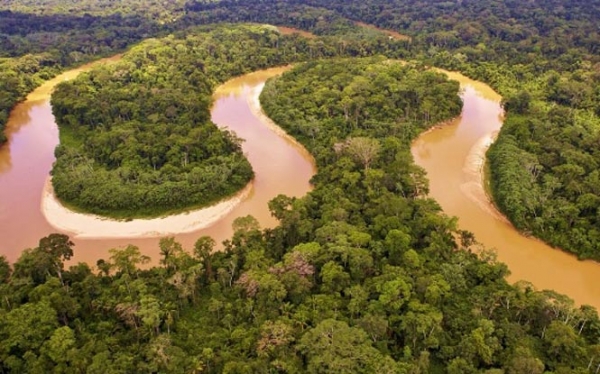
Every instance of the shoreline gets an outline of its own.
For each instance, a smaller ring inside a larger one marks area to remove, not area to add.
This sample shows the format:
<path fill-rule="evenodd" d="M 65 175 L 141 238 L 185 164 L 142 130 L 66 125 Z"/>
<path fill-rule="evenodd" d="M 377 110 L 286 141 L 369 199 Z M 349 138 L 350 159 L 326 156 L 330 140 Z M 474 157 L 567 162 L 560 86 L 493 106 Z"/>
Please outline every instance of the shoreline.
<path fill-rule="evenodd" d="M 225 217 L 252 194 L 254 189 L 254 180 L 250 181 L 245 187 L 232 196 L 207 207 L 191 210 L 186 212 L 148 219 L 119 220 L 88 213 L 76 212 L 67 208 L 59 201 L 54 192 L 50 175 L 46 180 L 41 198 L 40 209 L 47 223 L 55 229 L 68 233 L 75 238 L 100 239 L 131 238 L 150 238 L 189 233 L 210 227 Z M 275 125 L 264 114 L 258 118 L 265 121 L 267 126 L 281 136 L 287 139 L 291 138 Z M 264 85 L 260 85 L 252 94 L 252 98 L 258 102 L 258 97 Z M 252 100 L 248 100 L 253 113 L 257 110 L 261 114 L 260 103 L 258 109 L 253 108 Z M 273 127 L 277 127 L 279 131 Z"/>
<path fill-rule="evenodd" d="M 50 177 L 45 182 L 41 203 L 41 210 L 48 223 L 54 228 L 72 234 L 74 238 L 151 238 L 192 232 L 209 227 L 227 215 L 253 192 L 253 181 L 249 182 L 246 186 L 232 197 L 217 203 L 211 206 L 183 213 L 149 219 L 135 219 L 127 221 L 116 220 L 92 214 L 75 212 L 63 206 L 55 196 Z"/>
<path fill-rule="evenodd" d="M 418 134 L 416 138 L 411 142 L 411 146 L 422 136 L 429 133 L 443 128 L 450 125 L 454 122 L 460 119 L 460 115 L 454 117 L 435 124 Z"/>
<path fill-rule="evenodd" d="M 460 185 L 461 192 L 474 202 L 483 210 L 497 219 L 512 226 L 512 224 L 505 215 L 501 213 L 494 203 L 492 197 L 486 191 L 484 186 L 486 182 L 485 178 L 486 154 L 491 145 L 494 143 L 498 135 L 499 131 L 494 131 L 483 136 L 476 141 L 471 148 L 465 160 L 463 171 L 468 175 L 470 180 Z"/>
<path fill-rule="evenodd" d="M 529 233 L 517 229 L 509 219 L 499 209 L 493 200 L 493 196 L 485 187 L 485 183 L 487 182 L 485 170 L 487 163 L 486 153 L 491 146 L 497 139 L 500 129 L 482 137 L 473 145 L 467 157 L 463 168 L 464 172 L 478 179 L 461 184 L 461 191 L 484 210 L 498 219 L 508 225 L 520 235 L 530 240 L 532 240 L 576 258 L 580 261 L 589 261 L 596 262 L 592 259 L 585 259 L 581 260 L 574 254 L 559 247 L 556 247 Z M 481 195 L 481 199 L 476 195 Z"/>
<path fill-rule="evenodd" d="M 75 238 L 100 239 L 152 238 L 178 234 L 185 234 L 210 227 L 225 217 L 254 192 L 254 180 L 250 181 L 245 187 L 234 195 L 210 206 L 182 213 L 147 219 L 139 218 L 127 221 L 104 217 L 94 214 L 76 212 L 64 206 L 57 198 L 52 187 L 52 177 L 47 177 L 42 194 L 40 208 L 44 217 L 50 226 L 58 230 L 69 233 Z M 254 88 L 247 99 L 250 110 L 268 128 L 291 144 L 310 161 L 314 170 L 316 171 L 315 159 L 306 148 L 283 129 L 276 124 L 264 113 L 260 104 L 259 97 L 264 87 L 264 82 Z"/>
<path fill-rule="evenodd" d="M 98 239 L 139 238 L 150 238 L 189 233 L 210 227 L 225 217 L 252 194 L 254 189 L 254 180 L 250 181 L 245 187 L 234 195 L 210 206 L 181 213 L 161 217 L 145 219 L 119 220 L 88 213 L 82 213 L 74 211 L 64 206 L 54 194 L 50 175 L 46 180 L 42 194 L 40 209 L 48 224 L 55 229 L 68 233 L 75 238 Z M 311 164 L 316 172 L 316 163 L 314 158 L 305 147 L 283 129 L 275 124 L 263 111 L 260 105 L 259 97 L 264 87 L 264 83 L 253 88 L 247 98 L 248 105 L 252 113 L 270 130 L 294 146 Z"/>
<path fill-rule="evenodd" d="M 265 126 L 279 136 L 283 138 L 295 147 L 303 156 L 309 160 L 312 165 L 315 173 L 316 171 L 316 162 L 312 154 L 297 140 L 274 122 L 264 112 L 260 104 L 260 95 L 266 83 L 263 83 L 252 89 L 251 95 L 247 96 L 249 107 L 253 115 L 257 117 Z"/>

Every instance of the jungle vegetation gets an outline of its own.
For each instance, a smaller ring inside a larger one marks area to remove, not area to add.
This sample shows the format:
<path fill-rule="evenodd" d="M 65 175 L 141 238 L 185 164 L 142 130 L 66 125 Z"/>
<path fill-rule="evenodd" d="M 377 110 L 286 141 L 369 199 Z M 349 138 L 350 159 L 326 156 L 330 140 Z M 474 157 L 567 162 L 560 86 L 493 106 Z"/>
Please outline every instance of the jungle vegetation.
<path fill-rule="evenodd" d="M 75 16 L 60 14 L 47 16 L 15 12 L 8 10 L 0 10 L 0 85 L 0 146 L 6 141 L 4 130 L 10 111 L 16 104 L 24 99 L 27 94 L 44 81 L 55 76 L 67 67 L 73 67 L 103 57 L 116 54 L 132 44 L 154 35 L 159 35 L 160 31 L 154 23 L 134 15 L 125 16 L 115 15 L 107 17 Z"/>
<path fill-rule="evenodd" d="M 319 164 L 314 190 L 302 198 L 277 197 L 268 206 L 280 223 L 275 229 L 262 229 L 252 216 L 238 218 L 234 224 L 235 233 L 222 251 L 214 252 L 214 240 L 201 236 L 192 248 L 184 248 L 171 237 L 160 240 L 160 266 L 140 270 L 149 259 L 135 246 L 112 249 L 108 259 L 98 261 L 94 269 L 85 264 L 64 266 L 73 254 L 73 244 L 66 235 L 52 234 L 24 252 L 14 266 L 0 260 L 0 366 L 2 372 L 95 372 L 241 373 L 264 372 L 355 373 L 588 373 L 598 366 L 597 338 L 600 321 L 593 307 L 575 308 L 569 298 L 550 292 L 538 292 L 525 282 L 513 287 L 505 279 L 508 269 L 474 241 L 471 234 L 456 229 L 456 220 L 443 215 L 436 203 L 426 197 L 427 184 L 423 171 L 412 163 L 409 151 L 410 138 L 435 122 L 459 113 L 458 84 L 418 66 L 406 66 L 381 58 L 355 60 L 351 69 L 347 60 L 320 60 L 300 65 L 277 80 L 270 81 L 261 99 L 266 109 L 314 153 Z M 371 98 L 346 87 L 370 78 L 367 88 L 387 87 L 390 95 Z M 388 111 L 373 104 L 385 100 Z M 339 94 L 340 100 L 326 100 Z"/>
<path fill-rule="evenodd" d="M 70 82 L 60 83 L 52 97 L 52 108 L 60 130 L 61 142 L 56 151 L 57 158 L 52 171 L 52 181 L 57 197 L 70 206 L 92 213 L 121 218 L 157 215 L 209 204 L 236 192 L 248 183 L 253 175 L 250 165 L 241 152 L 239 141 L 234 135 L 219 130 L 210 120 L 211 95 L 216 85 L 232 77 L 255 70 L 328 55 L 353 55 L 356 48 L 348 45 L 344 50 L 314 48 L 295 35 L 283 36 L 274 27 L 260 26 L 232 27 L 221 27 L 206 33 L 187 32 L 177 36 L 145 41 L 127 53 L 120 62 L 95 69 Z"/>
<path fill-rule="evenodd" d="M 58 234 L 44 238 L 12 265 L 0 259 L 0 372 L 63 373 L 176 372 L 249 372 L 545 373 L 595 373 L 600 368 L 599 319 L 593 307 L 575 307 L 567 297 L 548 291 L 539 292 L 524 281 L 510 286 L 505 279 L 509 271 L 467 233 L 456 229 L 456 220 L 444 216 L 435 202 L 427 198 L 426 176 L 411 160 L 407 142 L 437 119 L 449 117 L 458 109 L 454 84 L 416 64 L 404 67 L 387 60 L 400 57 L 459 71 L 489 84 L 504 96 L 505 124 L 489 155 L 495 201 L 517 227 L 583 257 L 600 258 L 598 240 L 597 145 L 600 79 L 598 22 L 600 9 L 599 1 L 561 0 L 526 2 L 493 0 L 433 1 L 392 0 L 212 1 L 187 3 L 174 17 L 156 17 L 162 5 L 153 5 L 145 15 L 116 14 L 130 5 L 101 10 L 97 2 L 85 1 L 91 15 L 67 14 L 57 8 L 59 0 L 27 0 L 16 14 L 0 13 L 7 19 L 22 19 L 0 33 L 2 64 L 12 71 L 1 92 L 5 113 L 42 79 L 70 66 L 163 33 L 179 33 L 193 25 L 224 22 L 271 23 L 299 27 L 323 37 L 312 40 L 291 37 L 300 61 L 310 61 L 268 85 L 261 99 L 268 113 L 312 151 L 319 164 L 313 191 L 301 200 L 280 196 L 269 204 L 280 225 L 264 231 L 251 216 L 238 219 L 223 252 L 214 252 L 211 238 L 199 238 L 194 248 L 183 248 L 171 238 L 162 239 L 160 266 L 140 269 L 148 260 L 137 247 L 112 249 L 110 257 L 95 264 L 64 265 L 75 249 L 67 237 Z M 48 24 L 58 27 L 55 16 L 71 22 L 92 18 L 112 31 L 83 40 L 65 29 L 43 30 Z M 410 35 L 412 40 L 393 41 L 353 23 L 363 21 Z M 336 61 L 326 62 L 325 57 L 375 55 L 386 57 L 357 61 L 368 73 L 352 69 L 352 64 Z M 408 96 L 377 97 L 371 77 L 390 88 L 403 89 Z M 138 26 L 122 33 L 110 17 L 138 17 Z M 406 84 L 434 81 L 447 95 Z M 423 106 L 434 99 L 446 104 L 442 112 Z M 398 116 L 388 119 L 380 108 L 366 104 L 384 105 Z M 22 58 L 34 59 L 33 70 L 20 68 Z M 148 43 L 161 43 L 188 38 L 178 35 Z M 34 11 L 42 3 L 53 11 Z M 321 75 L 330 77 L 332 82 L 314 78 Z"/>
<path fill-rule="evenodd" d="M 265 19 L 309 30 L 321 35 L 350 32 L 358 27 L 350 21 L 362 21 L 409 35 L 412 40 L 404 42 L 410 57 L 428 64 L 458 71 L 489 84 L 504 96 L 505 124 L 489 155 L 492 193 L 496 203 L 518 229 L 583 258 L 600 259 L 600 227 L 598 205 L 600 197 L 595 182 L 598 157 L 595 147 L 600 119 L 600 60 L 597 22 L 600 17 L 600 1 L 548 1 L 541 4 L 529 2 L 485 0 L 453 2 L 391 1 L 331 1 L 319 0 L 250 2 L 243 0 L 225 0 L 216 2 L 194 2 L 189 4 L 187 17 L 193 19 L 228 20 L 232 18 L 250 21 Z"/>

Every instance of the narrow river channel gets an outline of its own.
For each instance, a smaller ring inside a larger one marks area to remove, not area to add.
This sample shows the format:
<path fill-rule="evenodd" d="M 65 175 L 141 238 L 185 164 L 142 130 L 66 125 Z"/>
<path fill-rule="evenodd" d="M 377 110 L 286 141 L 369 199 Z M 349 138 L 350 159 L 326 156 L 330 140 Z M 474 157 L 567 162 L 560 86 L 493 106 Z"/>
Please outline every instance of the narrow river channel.
<path fill-rule="evenodd" d="M 520 235 L 490 204 L 481 184 L 482 152 L 502 123 L 499 96 L 488 87 L 455 74 L 451 74 L 463 84 L 464 109 L 461 118 L 450 124 L 422 135 L 413 145 L 412 151 L 417 163 L 427 171 L 430 182 L 431 196 L 437 200 L 448 215 L 459 217 L 459 226 L 474 233 L 479 241 L 487 247 L 498 249 L 498 259 L 507 264 L 511 272 L 510 281 L 527 280 L 539 289 L 552 289 L 570 296 L 579 304 L 590 304 L 600 309 L 600 264 L 589 261 L 581 262 L 572 256 L 551 248 L 536 240 Z M 235 218 L 251 214 L 257 218 L 263 227 L 273 227 L 276 223 L 267 210 L 267 202 L 279 194 L 301 196 L 310 190 L 309 180 L 315 171 L 312 159 L 303 148 L 274 131 L 256 111 L 251 104 L 267 78 L 283 73 L 284 67 L 250 74 L 228 82 L 217 90 L 212 115 L 213 122 L 233 131 L 244 140 L 243 148 L 256 173 L 250 194 L 226 216 L 208 228 L 174 236 L 188 249 L 200 235 L 209 235 L 219 242 L 232 236 L 231 224 Z M 6 255 L 9 261 L 14 262 L 25 248 L 36 246 L 39 238 L 57 231 L 49 225 L 40 209 L 44 186 L 54 159 L 53 151 L 58 141 L 58 132 L 49 103 L 49 94 L 55 85 L 78 74 L 85 67 L 61 75 L 36 90 L 12 112 L 7 129 L 9 143 L 0 149 L 0 254 Z M 99 258 L 108 258 L 108 249 L 129 244 L 137 245 L 157 263 L 158 259 L 158 238 L 109 239 L 105 238 L 75 238 L 75 261 L 84 261 L 93 265 Z"/>
<path fill-rule="evenodd" d="M 578 304 L 588 304 L 600 309 L 600 264 L 592 261 L 578 261 L 575 257 L 550 247 L 538 240 L 523 236 L 515 230 L 490 202 L 484 190 L 481 173 L 486 148 L 502 125 L 502 112 L 499 95 L 485 85 L 455 73 L 450 73 L 451 78 L 462 82 L 464 107 L 460 118 L 448 125 L 423 134 L 413 143 L 412 152 L 416 163 L 426 170 L 430 184 L 430 196 L 438 201 L 447 215 L 459 217 L 459 227 L 473 232 L 477 240 L 487 247 L 496 249 L 499 260 L 507 264 L 511 274 L 508 280 L 515 282 L 522 280 L 530 282 L 539 290 L 549 289 L 569 295 Z"/>

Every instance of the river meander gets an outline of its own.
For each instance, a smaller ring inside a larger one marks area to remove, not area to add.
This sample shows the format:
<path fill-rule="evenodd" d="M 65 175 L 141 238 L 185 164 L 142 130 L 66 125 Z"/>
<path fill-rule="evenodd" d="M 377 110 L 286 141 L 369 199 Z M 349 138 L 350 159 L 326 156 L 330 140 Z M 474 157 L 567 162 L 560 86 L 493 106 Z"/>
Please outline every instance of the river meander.
<path fill-rule="evenodd" d="M 64 80 L 73 78 L 81 71 L 90 67 L 89 66 L 66 73 L 48 82 L 31 93 L 26 100 L 13 110 L 7 128 L 9 143 L 0 149 L 0 238 L 0 254 L 6 255 L 10 262 L 14 262 L 23 249 L 35 246 L 40 238 L 53 232 L 60 231 L 72 236 L 76 245 L 73 261 L 83 261 L 94 265 L 99 258 L 108 258 L 108 249 L 132 244 L 140 247 L 143 253 L 152 257 L 155 264 L 159 259 L 158 238 L 108 238 L 101 235 L 76 236 L 73 231 L 55 229 L 48 223 L 40 208 L 45 184 L 54 159 L 54 149 L 58 143 L 58 130 L 51 111 L 49 96 L 54 86 Z M 258 219 L 263 227 L 273 227 L 277 223 L 268 210 L 268 201 L 280 194 L 291 196 L 304 196 L 310 189 L 309 180 L 315 172 L 314 160 L 303 147 L 274 129 L 257 110 L 257 95 L 268 78 L 282 73 L 287 68 L 275 68 L 246 75 L 232 80 L 217 88 L 211 113 L 213 122 L 220 126 L 233 131 L 244 140 L 242 147 L 255 172 L 250 191 L 244 199 L 218 221 L 208 227 L 183 234 L 173 235 L 187 248 L 192 248 L 196 239 L 203 235 L 211 235 L 218 243 L 232 236 L 231 226 L 235 218 L 251 214 Z"/>
<path fill-rule="evenodd" d="M 498 259 L 507 264 L 511 274 L 508 279 L 512 282 L 523 280 L 530 282 L 538 289 L 551 289 L 568 295 L 579 304 L 588 304 L 600 309 L 600 264 L 592 261 L 578 261 L 574 256 L 550 247 L 538 240 L 521 235 L 496 209 L 487 196 L 483 187 L 482 174 L 486 150 L 501 126 L 503 112 L 500 106 L 500 96 L 487 86 L 455 73 L 450 73 L 451 78 L 462 82 L 464 107 L 460 118 L 449 124 L 423 134 L 413 143 L 412 152 L 416 163 L 426 169 L 430 185 L 430 196 L 437 200 L 447 215 L 459 217 L 459 227 L 473 232 L 477 240 L 487 247 L 497 249 Z"/>
<path fill-rule="evenodd" d="M 412 150 L 416 162 L 427 170 L 430 183 L 431 196 L 437 200 L 447 214 L 459 217 L 459 226 L 474 233 L 478 241 L 488 247 L 497 249 L 499 259 L 507 264 L 511 272 L 510 281 L 527 280 L 540 289 L 552 289 L 570 296 L 578 303 L 600 307 L 600 264 L 589 261 L 580 261 L 537 240 L 520 235 L 496 210 L 485 195 L 480 174 L 485 149 L 502 124 L 502 111 L 499 104 L 500 97 L 488 87 L 456 74 L 450 76 L 460 81 L 463 87 L 464 108 L 461 117 L 450 124 L 425 133 L 414 142 Z M 280 193 L 300 197 L 310 190 L 309 180 L 315 171 L 312 159 L 303 148 L 276 131 L 256 109 L 254 101 L 265 80 L 282 72 L 283 67 L 250 74 L 228 82 L 217 90 L 211 116 L 214 122 L 233 131 L 244 140 L 243 148 L 256 173 L 249 195 L 222 219 L 207 228 L 174 236 L 188 249 L 200 235 L 211 235 L 219 242 L 232 236 L 231 224 L 235 218 L 251 214 L 257 218 L 263 227 L 273 227 L 276 223 L 267 210 L 267 202 Z M 61 75 L 37 89 L 12 111 L 7 130 L 9 143 L 0 149 L 0 254 L 6 255 L 9 261 L 14 262 L 24 248 L 35 246 L 40 238 L 56 231 L 46 220 L 40 208 L 45 183 L 54 160 L 53 150 L 58 142 L 58 131 L 51 112 L 49 97 L 52 87 L 63 80 L 72 78 L 85 67 Z M 158 238 L 79 238 L 75 237 L 75 261 L 84 261 L 94 265 L 97 259 L 108 257 L 108 249 L 131 244 L 139 246 L 143 253 L 158 261 Z"/>

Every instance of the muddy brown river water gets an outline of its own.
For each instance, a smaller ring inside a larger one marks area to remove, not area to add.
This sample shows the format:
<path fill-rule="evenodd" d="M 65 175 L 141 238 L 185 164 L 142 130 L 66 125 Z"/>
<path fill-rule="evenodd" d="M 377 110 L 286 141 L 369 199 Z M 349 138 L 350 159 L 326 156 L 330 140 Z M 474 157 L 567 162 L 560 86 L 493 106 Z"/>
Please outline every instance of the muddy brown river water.
<path fill-rule="evenodd" d="M 424 134 L 413 143 L 412 151 L 416 162 L 427 171 L 430 183 L 431 196 L 437 200 L 447 214 L 459 217 L 459 227 L 473 232 L 479 241 L 488 247 L 497 249 L 499 259 L 507 264 L 511 272 L 510 281 L 526 280 L 539 289 L 552 289 L 570 296 L 578 303 L 600 307 L 600 263 L 582 261 L 533 239 L 522 236 L 500 215 L 489 201 L 482 186 L 481 170 L 485 149 L 502 124 L 502 111 L 499 104 L 500 97 L 485 85 L 451 72 L 451 78 L 459 80 L 463 88 L 464 109 L 460 118 L 450 124 Z M 231 224 L 235 218 L 251 214 L 257 218 L 263 227 L 273 227 L 276 223 L 267 210 L 267 202 L 280 193 L 300 197 L 310 190 L 309 180 L 315 171 L 313 160 L 302 147 L 278 133 L 252 107 L 251 103 L 267 78 L 283 73 L 284 67 L 250 74 L 230 81 L 216 91 L 212 117 L 214 122 L 233 131 L 244 140 L 243 148 L 256 173 L 252 191 L 235 209 L 210 227 L 175 237 L 189 249 L 200 235 L 211 235 L 219 242 L 232 236 Z M 48 82 L 28 96 L 27 100 L 13 110 L 6 130 L 10 142 L 0 149 L 0 253 L 13 263 L 24 248 L 35 246 L 40 238 L 56 231 L 46 220 L 40 209 L 43 188 L 54 159 L 53 151 L 58 141 L 58 133 L 49 102 L 49 94 L 57 83 L 74 77 L 86 67 L 66 73 Z M 131 244 L 139 246 L 143 252 L 158 262 L 158 238 L 101 239 L 75 238 L 75 261 L 84 261 L 94 265 L 99 258 L 108 258 L 108 249 Z"/>
<path fill-rule="evenodd" d="M 512 282 L 523 280 L 530 282 L 538 289 L 551 289 L 568 295 L 579 304 L 588 304 L 600 309 L 600 264 L 592 261 L 578 261 L 575 257 L 553 248 L 533 238 L 525 237 L 515 230 L 490 202 L 482 183 L 482 170 L 485 151 L 502 124 L 502 110 L 499 104 L 501 97 L 481 82 L 475 82 L 459 74 L 450 73 L 450 77 L 462 83 L 464 107 L 460 118 L 450 124 L 423 134 L 413 143 L 412 152 L 416 163 L 426 169 L 430 184 L 430 196 L 437 200 L 447 215 L 459 217 L 459 227 L 473 232 L 477 240 L 487 247 L 497 249 L 498 260 L 507 264 L 511 273 L 508 279 Z"/>
<path fill-rule="evenodd" d="M 268 78 L 282 73 L 287 68 L 275 68 L 246 75 L 232 80 L 217 89 L 211 119 L 218 125 L 233 131 L 244 140 L 242 147 L 256 174 L 249 195 L 227 215 L 207 228 L 185 234 L 173 235 L 187 248 L 192 248 L 196 239 L 203 235 L 211 235 L 218 243 L 232 236 L 231 226 L 235 218 L 251 214 L 258 219 L 263 228 L 276 226 L 276 221 L 269 213 L 267 203 L 279 194 L 291 196 L 304 196 L 311 188 L 309 181 L 315 172 L 314 161 L 305 149 L 273 129 L 253 108 L 252 102 Z M 0 149 L 0 253 L 6 256 L 10 262 L 14 262 L 23 249 L 35 246 L 40 238 L 56 231 L 46 220 L 40 209 L 43 189 L 54 159 L 54 149 L 58 142 L 58 132 L 49 102 L 49 95 L 56 84 L 74 77 L 87 67 L 63 74 L 37 89 L 21 104 L 13 110 L 7 128 L 9 143 Z M 94 265 L 99 258 L 108 258 L 108 249 L 132 244 L 138 246 L 157 263 L 159 257 L 158 238 L 75 238 L 75 255 L 72 261 L 83 261 Z"/>

